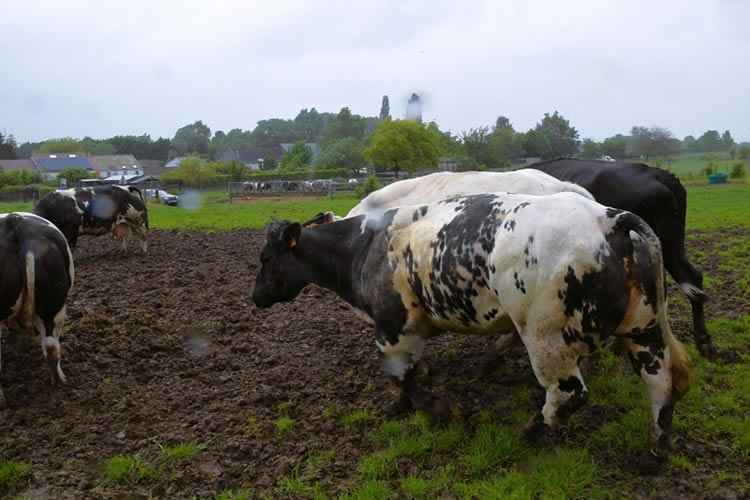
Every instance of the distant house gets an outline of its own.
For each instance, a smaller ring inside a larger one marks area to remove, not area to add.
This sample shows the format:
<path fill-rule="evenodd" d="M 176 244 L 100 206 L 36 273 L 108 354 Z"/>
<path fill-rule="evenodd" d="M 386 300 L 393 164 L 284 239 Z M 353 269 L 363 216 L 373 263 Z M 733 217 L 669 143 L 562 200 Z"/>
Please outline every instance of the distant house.
<path fill-rule="evenodd" d="M 38 170 L 34 162 L 30 159 L 24 159 L 12 160 L 0 159 L 0 170 L 5 173 L 10 173 L 14 171 L 21 171 L 25 169 L 29 172 L 35 172 Z"/>
<path fill-rule="evenodd" d="M 133 155 L 92 155 L 90 158 L 91 165 L 99 172 L 99 178 L 106 179 L 113 176 L 140 176 L 144 174 L 143 168 Z"/>
<path fill-rule="evenodd" d="M 41 153 L 33 154 L 31 159 L 35 166 L 47 180 L 55 180 L 59 172 L 66 168 L 73 167 L 83 168 L 89 171 L 93 178 L 96 174 L 95 169 L 89 161 L 86 154 L 82 152 L 74 153 Z"/>
<path fill-rule="evenodd" d="M 273 158 L 278 163 L 284 151 L 281 146 L 276 146 L 272 147 L 266 147 L 246 148 L 230 149 L 226 150 L 221 154 L 219 159 L 225 162 L 238 161 L 244 164 L 252 170 L 259 170 L 262 163 L 265 158 Z"/>
<path fill-rule="evenodd" d="M 163 166 L 159 160 L 146 159 L 142 159 L 138 161 L 143 169 L 145 175 L 157 176 L 165 173 L 170 171 L 167 167 Z"/>

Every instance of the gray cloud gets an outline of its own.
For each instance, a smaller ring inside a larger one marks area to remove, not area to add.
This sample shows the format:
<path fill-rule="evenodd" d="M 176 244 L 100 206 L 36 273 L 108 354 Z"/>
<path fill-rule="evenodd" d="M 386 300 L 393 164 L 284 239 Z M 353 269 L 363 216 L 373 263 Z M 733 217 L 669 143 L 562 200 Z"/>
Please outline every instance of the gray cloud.
<path fill-rule="evenodd" d="M 258 120 L 274 117 L 291 118 L 303 107 L 334 112 L 347 105 L 358 114 L 377 115 L 382 95 L 390 95 L 392 115 L 402 117 L 412 91 L 423 96 L 424 117 L 454 132 L 493 123 L 499 114 L 508 116 L 518 130 L 532 128 L 545 112 L 559 111 L 586 137 L 602 138 L 617 133 L 627 133 L 633 124 L 667 126 L 679 137 L 702 134 L 708 128 L 729 129 L 737 140 L 750 140 L 750 126 L 746 103 L 750 35 L 744 25 L 750 14 L 750 4 L 742 1 L 687 2 L 611 1 L 539 2 L 304 2 L 104 2 L 75 0 L 64 3 L 13 2 L 3 7 L 3 29 L 0 33 L 3 74 L 0 78 L 0 129 L 22 141 L 69 135 L 100 137 L 129 133 L 171 137 L 179 126 L 201 119 L 213 129 L 253 128 Z"/>

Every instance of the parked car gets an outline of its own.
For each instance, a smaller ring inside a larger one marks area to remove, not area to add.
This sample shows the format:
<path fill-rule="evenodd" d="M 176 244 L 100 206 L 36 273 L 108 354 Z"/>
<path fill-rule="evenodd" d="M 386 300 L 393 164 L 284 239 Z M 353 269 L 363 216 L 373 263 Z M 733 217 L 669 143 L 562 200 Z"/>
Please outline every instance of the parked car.
<path fill-rule="evenodd" d="M 150 198 L 156 198 L 160 200 L 167 205 L 173 206 L 177 206 L 179 202 L 179 197 L 160 189 L 144 189 L 144 195 L 147 199 Z"/>
<path fill-rule="evenodd" d="M 616 160 L 610 156 L 609 155 L 605 155 L 601 157 L 600 160 L 608 162 L 615 162 Z"/>

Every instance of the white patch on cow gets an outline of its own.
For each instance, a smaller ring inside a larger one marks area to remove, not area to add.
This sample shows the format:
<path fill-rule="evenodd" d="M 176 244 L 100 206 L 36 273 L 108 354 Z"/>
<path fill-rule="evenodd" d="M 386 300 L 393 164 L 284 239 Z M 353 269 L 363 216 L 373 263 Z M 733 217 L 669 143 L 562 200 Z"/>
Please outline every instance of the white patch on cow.
<path fill-rule="evenodd" d="M 680 283 L 679 285 L 683 292 L 688 295 L 692 299 L 699 299 L 703 297 L 705 293 L 701 289 L 690 283 Z"/>
<path fill-rule="evenodd" d="M 376 341 L 376 345 L 386 357 L 384 361 L 383 367 L 388 375 L 402 378 L 405 374 L 407 369 L 418 362 L 421 358 L 425 342 L 424 338 L 418 335 L 412 334 L 401 334 L 399 340 L 394 344 L 387 343 L 383 344 Z"/>

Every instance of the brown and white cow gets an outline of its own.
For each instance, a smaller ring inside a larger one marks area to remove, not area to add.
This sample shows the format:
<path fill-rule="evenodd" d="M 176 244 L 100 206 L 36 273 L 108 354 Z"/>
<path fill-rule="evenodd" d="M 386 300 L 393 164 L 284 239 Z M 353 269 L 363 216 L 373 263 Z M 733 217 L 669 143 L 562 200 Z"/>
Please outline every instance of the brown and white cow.
<path fill-rule="evenodd" d="M 47 219 L 57 226 L 67 239 L 71 248 L 76 247 L 78 235 L 100 235 L 112 233 L 116 238 L 123 241 L 123 251 L 127 248 L 127 240 L 134 235 L 140 239 L 143 252 L 147 250 L 148 217 L 146 203 L 139 189 L 131 186 L 105 185 L 92 187 L 57 190 L 49 193 L 41 198 L 32 212 Z"/>
<path fill-rule="evenodd" d="M 65 382 L 65 376 L 60 366 L 61 350 L 59 339 L 66 316 L 66 300 L 74 280 L 74 269 L 72 256 L 65 237 L 55 226 L 45 219 L 30 213 L 0 214 L 0 275 L 2 279 L 2 288 L 0 292 L 0 337 L 6 328 L 16 328 L 36 331 L 40 336 L 44 356 L 47 361 L 52 382 Z M 5 398 L 0 388 L 0 408 L 5 407 Z"/>
<path fill-rule="evenodd" d="M 528 352 L 535 375 L 547 393 L 544 408 L 525 425 L 524 434 L 531 439 L 548 427 L 552 428 L 586 402 L 588 394 L 577 363 L 612 337 L 619 340 L 648 389 L 652 413 L 643 467 L 654 470 L 668 448 L 673 405 L 694 381 L 691 361 L 683 345 L 672 334 L 666 313 L 664 273 L 659 241 L 648 225 L 632 213 L 611 209 L 571 192 L 542 196 L 496 193 L 454 198 L 436 203 L 396 208 L 381 213 L 356 216 L 307 229 L 298 224 L 279 220 L 270 224 L 252 297 L 259 308 L 294 299 L 309 282 L 331 289 L 373 322 L 376 342 L 385 357 L 384 370 L 401 389 L 403 404 L 444 415 L 448 407 L 414 381 L 414 370 L 427 339 L 444 331 L 494 335 L 517 330 Z"/>

